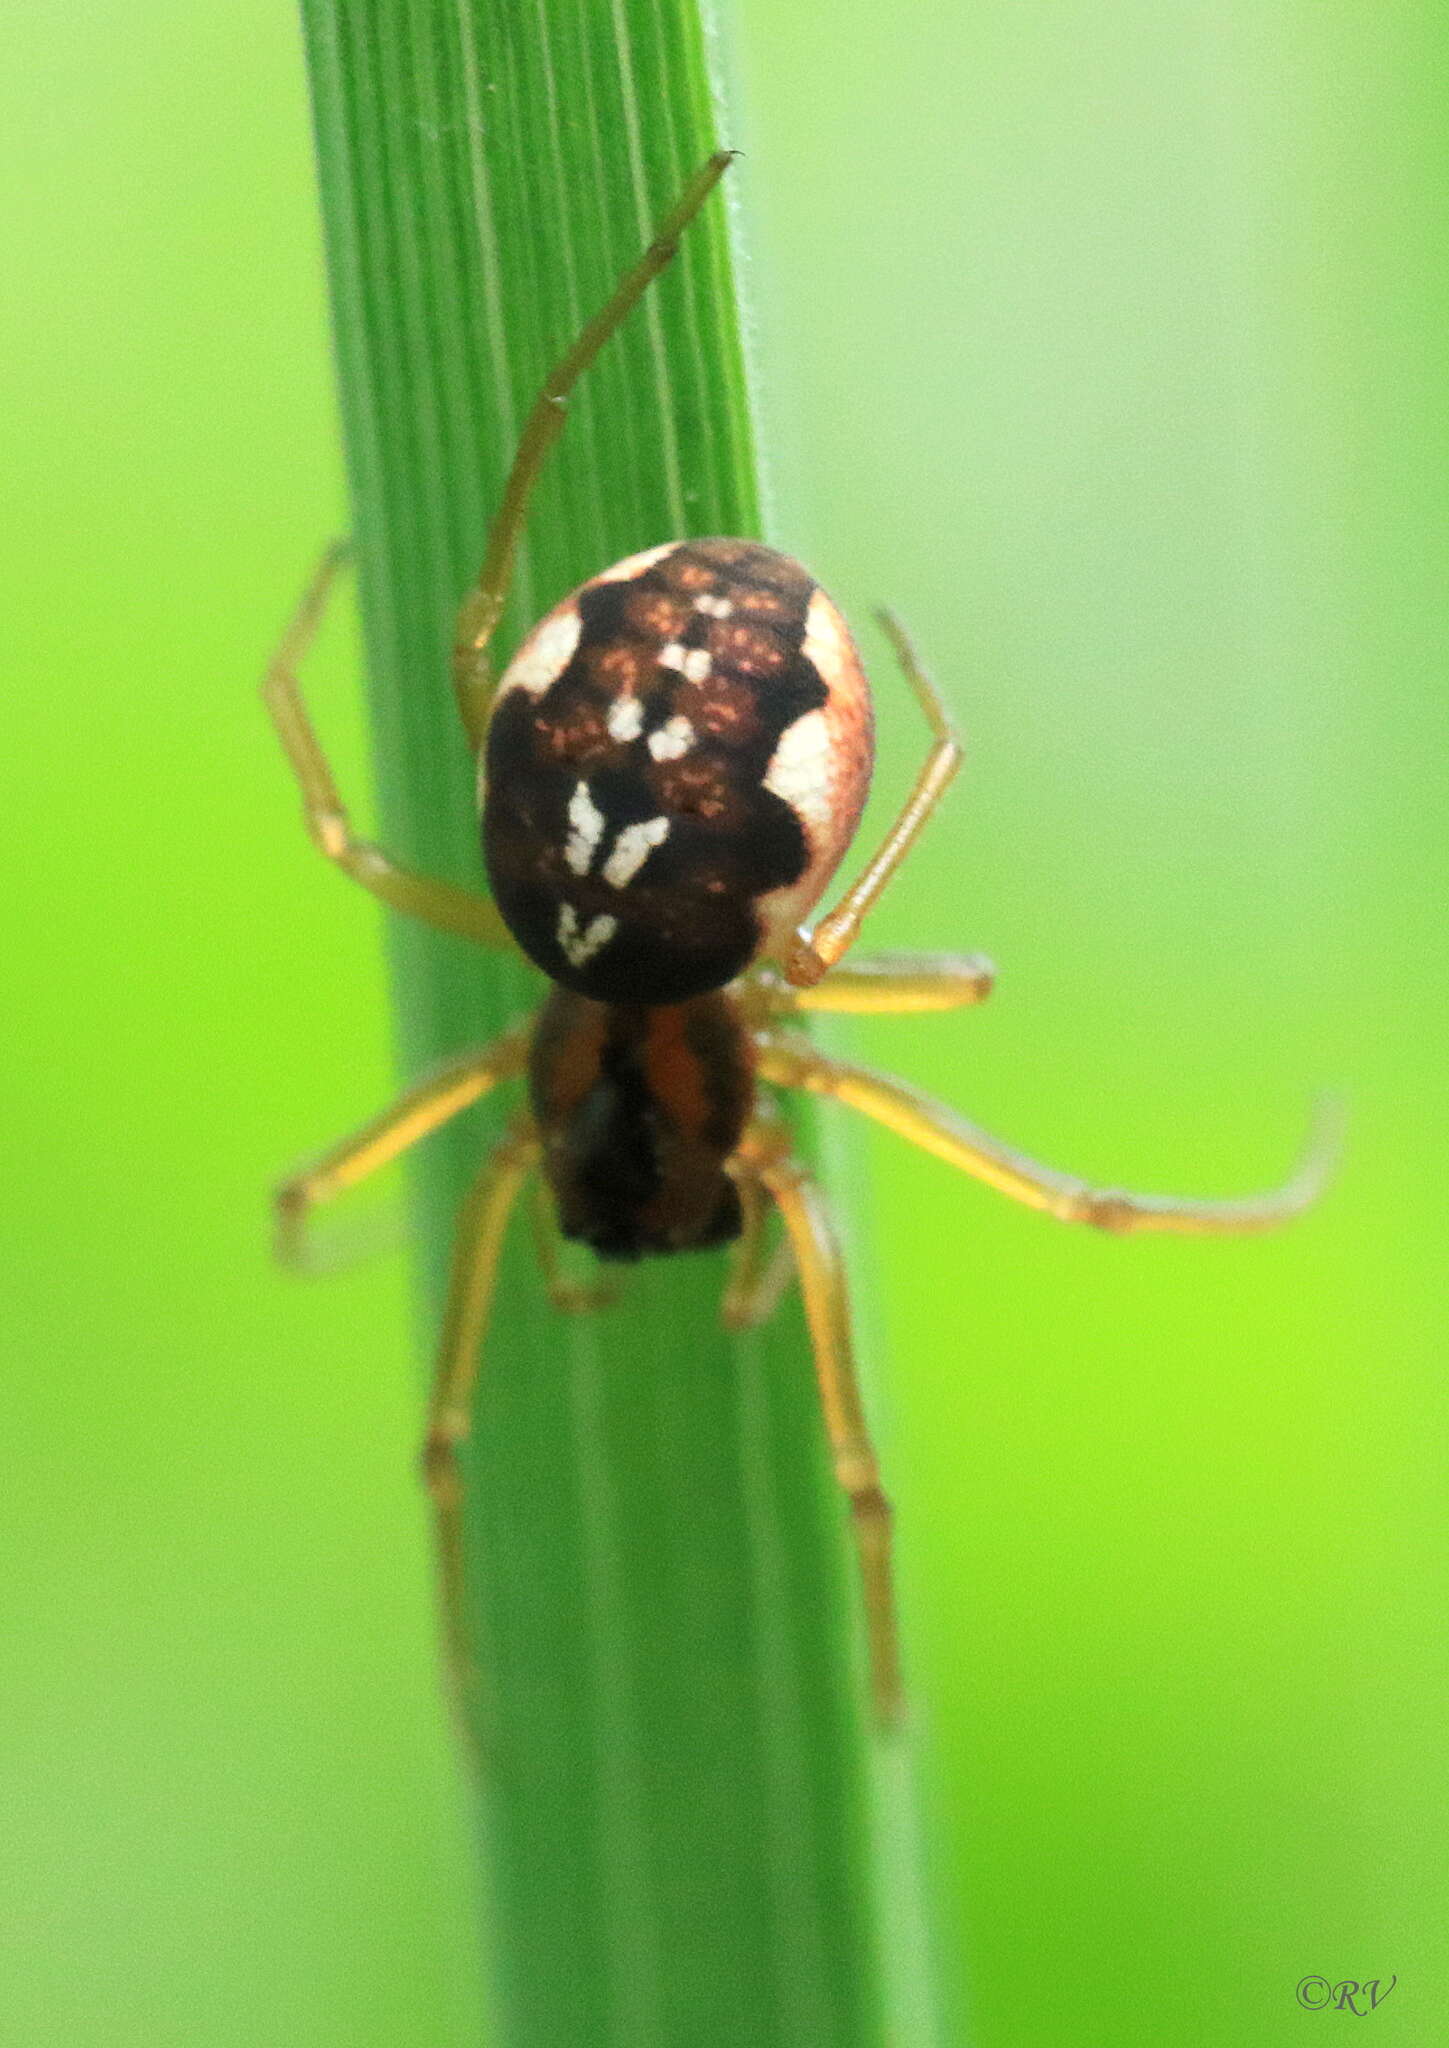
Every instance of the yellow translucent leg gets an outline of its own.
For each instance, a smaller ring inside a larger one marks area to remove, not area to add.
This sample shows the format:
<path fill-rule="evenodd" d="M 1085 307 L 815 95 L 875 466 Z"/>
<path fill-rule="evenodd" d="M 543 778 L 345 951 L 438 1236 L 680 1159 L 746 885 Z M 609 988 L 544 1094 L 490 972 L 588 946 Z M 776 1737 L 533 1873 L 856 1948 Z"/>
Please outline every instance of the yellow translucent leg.
<path fill-rule="evenodd" d="M 859 1014 L 900 1014 L 944 1011 L 984 1003 L 994 987 L 995 969 L 991 961 L 981 954 L 886 954 L 856 959 L 831 970 L 821 982 L 809 987 L 792 987 L 774 977 L 767 984 L 769 1007 L 776 1015 L 815 1010 Z"/>
<path fill-rule="evenodd" d="M 621 1296 L 622 1284 L 615 1280 L 577 1281 L 569 1275 L 563 1263 L 563 1245 L 552 1192 L 543 1180 L 534 1183 L 530 1208 L 530 1219 L 535 1250 L 552 1305 L 563 1313 L 584 1314 L 614 1306 Z"/>
<path fill-rule="evenodd" d="M 887 1729 L 899 1721 L 903 1703 L 891 1566 L 891 1514 L 868 1431 L 855 1373 L 844 1268 L 839 1246 L 818 1188 L 801 1164 L 779 1154 L 772 1136 L 758 1175 L 780 1209 L 801 1283 L 820 1399 L 836 1477 L 849 1502 L 863 1594 L 872 1698 L 877 1724 Z"/>
<path fill-rule="evenodd" d="M 1214 1200 L 1099 1189 L 1036 1161 L 987 1134 L 945 1105 L 892 1078 L 826 1057 L 802 1040 L 781 1036 L 762 1045 L 759 1072 L 766 1081 L 838 1100 L 889 1127 L 903 1137 L 1024 1204 L 1066 1222 L 1087 1224 L 1112 1233 L 1152 1232 L 1194 1236 L 1248 1234 L 1275 1229 L 1306 1209 L 1323 1190 L 1339 1154 L 1342 1112 L 1333 1102 L 1321 1105 L 1299 1163 L 1290 1178 L 1276 1188 L 1247 1196 Z"/>
<path fill-rule="evenodd" d="M 721 1319 L 728 1328 L 738 1330 L 757 1327 L 770 1320 L 795 1272 L 794 1259 L 788 1235 L 771 1248 L 769 1238 L 771 1205 L 755 1173 L 743 1170 L 735 1177 L 744 1216 L 743 1232 L 731 1249 L 730 1278 L 721 1301 Z"/>
<path fill-rule="evenodd" d="M 348 544 L 339 541 L 328 548 L 297 607 L 265 676 L 261 692 L 301 791 L 307 828 L 317 849 L 355 881 L 393 909 L 472 942 L 496 948 L 514 944 L 494 905 L 486 898 L 401 867 L 377 846 L 356 837 L 304 703 L 296 673 L 315 637 L 337 574 L 349 555 Z"/>
<path fill-rule="evenodd" d="M 466 1708 L 476 1672 L 466 1621 L 460 1472 L 457 1450 L 470 1434 L 475 1390 L 505 1232 L 520 1189 L 536 1163 L 540 1149 L 531 1124 L 520 1119 L 485 1161 L 461 1207 L 457 1222 L 449 1291 L 443 1322 L 421 1464 L 434 1512 L 439 1603 L 450 1698 L 466 1732 Z"/>
<path fill-rule="evenodd" d="M 548 454 L 565 424 L 568 394 L 653 281 L 676 255 L 680 238 L 725 171 L 735 152 L 716 153 L 697 171 L 673 207 L 658 223 L 653 240 L 637 263 L 621 279 L 609 300 L 593 317 L 545 379 L 527 419 L 491 530 L 478 582 L 461 607 L 455 635 L 454 676 L 459 712 L 473 751 L 481 750 L 494 688 L 486 652 L 505 605 L 532 492 Z"/>
<path fill-rule="evenodd" d="M 481 1050 L 452 1058 L 411 1086 L 385 1110 L 279 1185 L 275 1195 L 276 1252 L 281 1262 L 302 1270 L 318 1270 L 308 1246 L 307 1227 L 311 1211 L 377 1171 L 479 1098 L 499 1082 L 521 1073 L 526 1059 L 529 1029 L 520 1026 Z"/>
<path fill-rule="evenodd" d="M 934 741 L 908 800 L 876 856 L 838 904 L 809 931 L 799 931 L 783 967 L 787 981 L 810 988 L 838 962 L 854 942 L 865 917 L 905 857 L 961 764 L 963 754 L 943 699 L 921 665 L 905 630 L 889 611 L 877 614 L 929 724 Z"/>

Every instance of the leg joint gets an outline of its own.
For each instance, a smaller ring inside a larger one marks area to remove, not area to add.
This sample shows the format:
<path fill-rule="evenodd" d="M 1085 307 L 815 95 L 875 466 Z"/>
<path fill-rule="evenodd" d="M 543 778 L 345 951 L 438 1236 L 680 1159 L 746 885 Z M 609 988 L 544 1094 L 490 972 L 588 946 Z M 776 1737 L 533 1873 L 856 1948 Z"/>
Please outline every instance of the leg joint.
<path fill-rule="evenodd" d="M 834 1462 L 835 1474 L 841 1487 L 850 1497 L 853 1512 L 862 1519 L 889 1519 L 890 1509 L 880 1483 L 879 1469 L 874 1456 L 866 1447 L 856 1446 L 838 1452 Z"/>
<path fill-rule="evenodd" d="M 466 1423 L 456 1415 L 445 1415 L 431 1426 L 419 1457 L 420 1474 L 427 1491 L 440 1508 L 455 1507 L 461 1496 L 461 1484 L 457 1453 L 458 1446 L 468 1435 Z"/>
<path fill-rule="evenodd" d="M 382 866 L 373 850 L 354 841 L 345 813 L 331 810 L 308 811 L 307 822 L 313 843 L 326 858 L 340 864 L 352 859 L 360 869 Z M 370 864 L 363 856 L 374 854 Z"/>
<path fill-rule="evenodd" d="M 1130 1197 L 1122 1192 L 1084 1187 L 1071 1197 L 1068 1209 L 1069 1220 L 1078 1221 L 1107 1234 L 1121 1235 L 1132 1231 L 1139 1210 Z"/>

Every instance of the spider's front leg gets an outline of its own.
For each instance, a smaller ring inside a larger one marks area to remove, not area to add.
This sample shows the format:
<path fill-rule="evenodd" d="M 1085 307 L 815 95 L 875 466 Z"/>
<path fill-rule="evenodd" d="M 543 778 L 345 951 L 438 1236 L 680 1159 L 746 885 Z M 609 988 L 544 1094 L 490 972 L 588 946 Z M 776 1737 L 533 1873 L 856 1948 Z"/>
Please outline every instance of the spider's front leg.
<path fill-rule="evenodd" d="M 519 1193 L 539 1158 L 541 1149 L 531 1118 L 518 1117 L 484 1162 L 458 1213 L 447 1300 L 420 1464 L 434 1510 L 439 1599 L 449 1691 L 466 1736 L 468 1729 L 467 1705 L 473 1690 L 475 1663 L 466 1621 L 459 1448 L 470 1434 L 481 1357 L 507 1225 Z"/>
<path fill-rule="evenodd" d="M 555 1199 L 545 1177 L 540 1176 L 533 1185 L 530 1207 L 530 1221 L 535 1253 L 551 1305 L 562 1314 L 585 1315 L 616 1306 L 623 1292 L 622 1278 L 580 1280 L 572 1276 L 565 1265 L 564 1242 L 559 1225 Z"/>
<path fill-rule="evenodd" d="M 758 1327 L 770 1321 L 796 1269 L 788 1236 L 769 1249 L 770 1200 L 757 1171 L 741 1161 L 731 1166 L 743 1212 L 743 1232 L 732 1248 L 729 1279 L 721 1303 L 721 1318 L 726 1327 L 737 1332 Z"/>
<path fill-rule="evenodd" d="M 742 1183 L 752 1175 L 769 1194 L 780 1212 L 801 1284 L 818 1390 L 836 1478 L 849 1503 L 863 1595 L 872 1699 L 877 1725 L 887 1731 L 900 1721 L 903 1701 L 891 1558 L 891 1509 L 883 1489 L 856 1376 L 845 1274 L 840 1248 L 819 1187 L 803 1165 L 789 1154 L 785 1132 L 772 1124 L 755 1123 L 747 1132 L 738 1156 Z"/>

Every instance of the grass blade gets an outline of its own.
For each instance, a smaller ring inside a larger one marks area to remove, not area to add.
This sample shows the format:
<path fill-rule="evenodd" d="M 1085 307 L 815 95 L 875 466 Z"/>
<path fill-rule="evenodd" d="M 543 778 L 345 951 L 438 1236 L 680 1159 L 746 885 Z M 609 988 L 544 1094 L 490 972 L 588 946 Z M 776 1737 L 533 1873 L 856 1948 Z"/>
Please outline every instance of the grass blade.
<path fill-rule="evenodd" d="M 804 1326 L 793 1302 L 763 1334 L 729 1339 L 716 1321 L 723 1269 L 713 1256 L 659 1263 L 632 1278 L 624 1306 L 586 1321 L 549 1310 L 522 1231 L 508 1251 L 468 1463 L 473 1624 L 493 1705 L 484 1834 L 499 2041 L 509 2048 L 864 2047 L 884 2039 L 842 1509 L 826 1477 Z M 453 614 L 477 564 L 518 427 L 543 371 L 644 243 L 650 224 L 716 142 L 701 27 L 692 0 L 304 0 L 385 838 L 402 859 L 478 885 L 472 770 L 454 714 L 446 660 Z M 725 214 L 714 202 L 671 269 L 588 375 L 538 496 L 502 647 L 565 590 L 616 557 L 674 535 L 757 532 L 759 509 Z M 538 997 L 533 974 L 400 924 L 391 936 L 404 1059 L 409 1069 L 495 1031 Z M 434 1140 L 419 1166 L 433 1324 L 454 1209 L 488 1127 L 469 1116 Z"/>

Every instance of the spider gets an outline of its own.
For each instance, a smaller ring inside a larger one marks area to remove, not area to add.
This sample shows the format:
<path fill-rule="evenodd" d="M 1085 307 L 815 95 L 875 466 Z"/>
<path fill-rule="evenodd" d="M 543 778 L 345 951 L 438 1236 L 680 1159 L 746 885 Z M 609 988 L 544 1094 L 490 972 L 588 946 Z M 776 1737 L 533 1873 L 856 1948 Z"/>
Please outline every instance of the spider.
<path fill-rule="evenodd" d="M 1322 1186 L 1334 1146 L 1320 1130 L 1289 1181 L 1257 1197 L 1208 1201 L 1100 1190 L 1018 1153 L 905 1083 L 825 1054 L 788 1026 L 808 1011 L 903 1014 L 978 1004 L 992 988 L 992 965 L 976 954 L 851 957 L 862 924 L 956 773 L 963 754 L 945 705 L 896 619 L 879 619 L 931 733 L 928 755 L 885 841 L 829 913 L 806 926 L 854 835 L 871 775 L 873 726 L 869 686 L 842 614 L 797 561 L 751 540 L 669 541 L 608 568 L 558 603 L 524 640 L 496 683 L 489 662 L 534 484 L 565 421 L 568 393 L 665 265 L 732 158 L 720 151 L 695 174 L 643 253 L 547 377 L 523 429 L 477 579 L 457 619 L 453 678 L 464 729 L 478 760 L 482 839 L 492 901 L 406 869 L 354 834 L 296 680 L 347 547 L 327 551 L 271 662 L 262 692 L 300 788 L 309 835 L 327 858 L 391 908 L 488 947 L 517 945 L 554 983 L 535 1017 L 439 1067 L 277 1190 L 278 1245 L 284 1259 L 302 1261 L 308 1213 L 393 1159 L 500 1083 L 522 1078 L 528 1096 L 480 1168 L 459 1217 L 421 1465 L 435 1508 L 444 1625 L 455 1685 L 465 1669 L 458 1448 L 466 1438 L 504 1231 L 521 1189 L 537 1174 L 555 1212 L 539 1241 L 551 1294 L 561 1307 L 587 1306 L 594 1296 L 563 1278 L 556 1233 L 614 1262 L 729 1243 L 735 1248 L 721 1313 L 736 1328 L 768 1316 L 789 1273 L 765 1248 L 772 1207 L 800 1280 L 826 1432 L 857 1544 L 874 1711 L 888 1725 L 903 1706 L 890 1567 L 891 1518 L 857 1385 L 842 1257 L 821 1195 L 760 1084 L 844 1102 L 1032 1209 L 1111 1232 L 1240 1233 L 1271 1229 L 1307 1207 Z"/>

